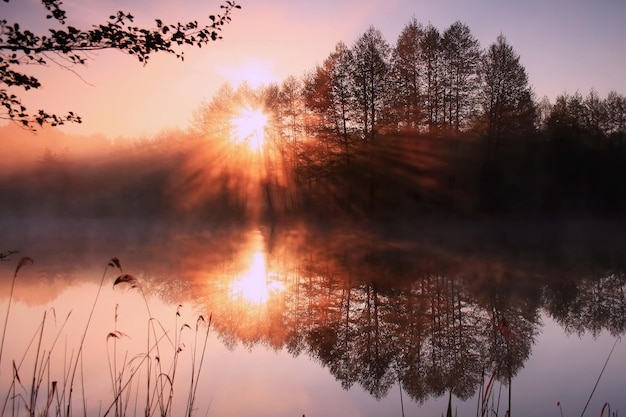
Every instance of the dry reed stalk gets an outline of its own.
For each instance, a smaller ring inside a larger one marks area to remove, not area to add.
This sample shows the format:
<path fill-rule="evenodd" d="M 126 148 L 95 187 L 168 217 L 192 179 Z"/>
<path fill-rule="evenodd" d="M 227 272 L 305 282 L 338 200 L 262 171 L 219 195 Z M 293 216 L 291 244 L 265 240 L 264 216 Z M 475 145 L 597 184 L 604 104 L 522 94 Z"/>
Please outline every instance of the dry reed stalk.
<path fill-rule="evenodd" d="M 96 296 L 92 304 L 91 309 L 84 331 L 82 335 L 74 365 L 71 371 L 71 377 L 69 383 L 69 389 L 66 413 L 66 417 L 70 417 L 71 415 L 70 411 L 73 388 L 76 371 L 81 357 L 85 339 L 90 326 L 94 311 L 100 295 L 107 272 L 110 267 L 117 267 L 122 273 L 122 268 L 118 258 L 111 258 L 104 270 Z"/>
<path fill-rule="evenodd" d="M 18 262 L 12 279 L 6 315 L 2 334 L 2 338 L 0 342 L 0 371 L 1 367 L 2 358 L 4 343 L 8 322 L 12 301 L 16 279 L 20 269 L 27 264 L 32 264 L 33 260 L 29 257 L 24 257 Z"/>

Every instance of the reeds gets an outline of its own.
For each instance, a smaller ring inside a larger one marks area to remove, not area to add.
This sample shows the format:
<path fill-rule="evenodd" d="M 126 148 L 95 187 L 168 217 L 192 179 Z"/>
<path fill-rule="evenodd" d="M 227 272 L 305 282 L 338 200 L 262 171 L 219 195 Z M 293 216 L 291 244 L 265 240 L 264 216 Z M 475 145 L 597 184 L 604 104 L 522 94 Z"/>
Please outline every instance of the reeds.
<path fill-rule="evenodd" d="M 0 344 L 0 366 L 2 362 L 2 355 L 3 351 L 6 332 L 13 296 L 15 283 L 18 274 L 21 268 L 27 264 L 33 263 L 32 259 L 28 257 L 24 257 L 19 261 L 14 273 L 11 284 L 10 295 L 9 295 L 7 311 L 3 328 L 2 337 Z M 4 259 L 11 254 L 17 252 L 13 251 L 9 251 L 3 254 L 2 259 Z"/>
<path fill-rule="evenodd" d="M 87 408 L 87 394 L 89 383 L 84 380 L 84 372 L 94 358 L 84 358 L 85 344 L 90 335 L 93 326 L 94 312 L 110 269 L 117 269 L 121 273 L 113 282 L 113 288 L 127 284 L 131 289 L 138 289 L 146 306 L 147 342 L 145 351 L 133 354 L 127 351 L 121 352 L 117 341 L 130 337 L 118 328 L 119 320 L 118 305 L 115 306 L 114 327 L 104 338 L 108 364 L 111 392 L 111 399 L 100 398 L 101 407 L 97 414 L 103 417 L 152 416 L 168 417 L 181 414 L 183 410 L 174 411 L 174 396 L 178 387 L 185 384 L 177 375 L 181 354 L 187 351 L 182 334 L 194 331 L 187 323 L 179 324 L 181 306 L 176 310 L 175 327 L 173 334 L 151 313 L 148 300 L 138 280 L 130 274 L 122 274 L 122 268 L 118 258 L 113 258 L 107 263 L 77 345 L 73 350 L 66 346 L 62 353 L 64 358 L 61 372 L 52 366 L 54 353 L 58 351 L 58 343 L 70 318 L 71 312 L 65 318 L 48 346 L 45 341 L 50 327 L 49 321 L 52 316 L 56 323 L 56 313 L 54 309 L 45 311 L 21 358 L 12 360 L 12 373 L 6 385 L 0 416 L 21 417 L 73 417 L 80 414 L 85 416 L 94 414 L 93 409 Z M 184 414 L 189 417 L 196 412 L 196 397 L 208 341 L 211 317 L 206 321 L 204 316 L 198 316 L 195 327 L 193 342 L 189 353 L 191 365 L 189 385 L 179 393 L 180 405 L 186 396 Z M 33 261 L 29 258 L 22 258 L 15 269 L 0 346 L 0 362 L 8 323 L 15 282 L 21 268 Z M 140 396 L 145 396 L 144 407 L 140 406 Z M 28 379 L 24 373 L 24 366 L 28 365 Z"/>

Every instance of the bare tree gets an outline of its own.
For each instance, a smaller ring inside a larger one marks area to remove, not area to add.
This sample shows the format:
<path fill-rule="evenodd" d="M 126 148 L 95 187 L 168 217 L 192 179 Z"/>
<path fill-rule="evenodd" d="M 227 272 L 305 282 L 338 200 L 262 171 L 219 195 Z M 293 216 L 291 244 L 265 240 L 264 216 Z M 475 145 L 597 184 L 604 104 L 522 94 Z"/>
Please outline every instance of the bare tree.
<path fill-rule="evenodd" d="M 468 123 L 475 112 L 475 98 L 478 87 L 478 71 L 480 56 L 480 48 L 479 43 L 471 33 L 469 27 L 462 23 L 457 21 L 450 26 L 444 33 L 441 41 L 443 57 L 444 73 L 444 83 L 446 90 L 444 101 L 445 106 L 444 119 L 449 127 L 458 132 L 463 128 L 467 127 Z"/>
<path fill-rule="evenodd" d="M 415 131 L 420 129 L 424 121 L 424 109 L 422 97 L 422 88 L 424 71 L 421 59 L 421 43 L 424 36 L 424 28 L 414 17 L 403 29 L 397 40 L 396 45 L 392 53 L 392 62 L 393 96 L 395 120 L 399 128 Z"/>
<path fill-rule="evenodd" d="M 371 26 L 364 34 L 359 37 L 352 48 L 354 61 L 353 75 L 354 79 L 354 96 L 358 110 L 356 118 L 361 127 L 362 136 L 366 140 L 371 140 L 380 128 L 380 120 L 386 101 L 386 95 L 389 89 L 387 76 L 390 64 L 390 47 L 379 30 Z"/>

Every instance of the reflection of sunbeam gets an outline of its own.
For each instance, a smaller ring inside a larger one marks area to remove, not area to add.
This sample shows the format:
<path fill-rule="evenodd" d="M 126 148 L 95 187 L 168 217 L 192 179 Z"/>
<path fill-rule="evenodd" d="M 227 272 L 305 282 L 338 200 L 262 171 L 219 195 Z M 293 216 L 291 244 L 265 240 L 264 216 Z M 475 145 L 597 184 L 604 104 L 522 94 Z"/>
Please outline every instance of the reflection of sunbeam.
<path fill-rule="evenodd" d="M 272 278 L 272 276 L 267 270 L 263 252 L 259 250 L 253 254 L 248 270 L 239 277 L 229 284 L 229 293 L 231 298 L 235 300 L 241 299 L 253 303 L 257 303 L 261 304 L 266 303 L 272 294 L 281 291 L 285 288 L 282 283 Z"/>

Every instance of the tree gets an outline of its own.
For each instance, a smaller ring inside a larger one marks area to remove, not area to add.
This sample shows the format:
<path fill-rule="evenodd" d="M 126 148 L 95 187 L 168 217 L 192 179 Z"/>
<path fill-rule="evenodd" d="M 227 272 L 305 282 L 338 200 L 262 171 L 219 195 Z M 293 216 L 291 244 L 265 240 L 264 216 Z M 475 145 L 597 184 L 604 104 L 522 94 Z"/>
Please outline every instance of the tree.
<path fill-rule="evenodd" d="M 446 125 L 458 132 L 461 128 L 466 126 L 467 122 L 474 113 L 474 93 L 477 89 L 478 83 L 478 68 L 480 56 L 480 44 L 472 34 L 468 26 L 458 21 L 450 26 L 444 33 L 441 40 L 441 44 L 443 55 L 443 75 L 446 92 L 444 96 L 444 115 L 443 119 L 447 121 Z"/>
<path fill-rule="evenodd" d="M 5 19 L 0 19 L 0 106 L 3 111 L 0 115 L 0 119 L 11 120 L 33 130 L 38 126 L 48 124 L 55 126 L 70 122 L 80 123 L 81 119 L 79 115 L 71 111 L 64 115 L 51 114 L 43 109 L 31 114 L 23 104 L 19 96 L 13 91 L 17 88 L 25 91 L 42 87 L 39 79 L 22 71 L 23 67 L 29 65 L 46 65 L 50 62 L 55 63 L 54 55 L 61 59 L 64 67 L 69 69 L 87 63 L 89 51 L 112 49 L 118 50 L 135 57 L 145 65 L 154 53 L 163 52 L 182 60 L 184 56 L 181 47 L 186 46 L 202 46 L 221 38 L 220 32 L 223 26 L 230 21 L 231 11 L 241 8 L 234 1 L 228 0 L 221 6 L 222 14 L 209 16 L 210 22 L 202 27 L 197 21 L 169 24 L 155 18 L 156 28 L 142 28 L 132 25 L 134 18 L 132 14 L 119 11 L 103 23 L 86 30 L 76 28 L 66 23 L 67 16 L 60 0 L 40 0 L 47 13 L 46 18 L 56 21 L 58 29 L 52 28 L 45 34 L 40 35 L 31 30 L 22 28 L 19 23 L 10 23 Z"/>
<path fill-rule="evenodd" d="M 425 99 L 425 103 L 427 110 L 427 118 L 428 130 L 432 135 L 439 126 L 439 117 L 441 109 L 440 90 L 441 92 L 441 37 L 437 28 L 429 24 L 425 30 L 421 43 L 422 59 L 424 67 Z"/>
<path fill-rule="evenodd" d="M 304 82 L 304 95 L 306 107 L 316 115 L 314 123 L 315 133 L 321 141 L 334 148 L 337 144 L 345 157 L 348 164 L 350 140 L 353 127 L 351 121 L 351 106 L 353 100 L 351 94 L 351 76 L 352 54 L 344 42 L 339 42 L 327 59 L 310 74 L 306 78 Z"/>
<path fill-rule="evenodd" d="M 222 142 L 223 143 L 230 140 L 232 133 L 231 119 L 234 117 L 233 105 L 236 95 L 236 93 L 230 84 L 223 84 L 212 97 L 211 101 L 203 104 L 200 108 L 195 111 L 192 125 L 194 132 L 205 140 L 209 140 L 214 143 Z"/>
<path fill-rule="evenodd" d="M 583 121 L 585 128 L 591 136 L 597 138 L 602 137 L 607 130 L 608 122 L 608 115 L 605 101 L 601 99 L 596 91 L 592 89 L 583 102 L 585 111 Z"/>
<path fill-rule="evenodd" d="M 379 30 L 371 26 L 364 34 L 359 37 L 352 48 L 354 61 L 353 75 L 354 79 L 354 95 L 358 109 L 356 113 L 358 122 L 361 126 L 363 139 L 371 140 L 379 128 L 379 119 L 382 115 L 383 109 L 386 102 L 386 94 L 389 90 L 387 77 L 389 68 L 390 47 Z"/>
<path fill-rule="evenodd" d="M 583 132 L 584 127 L 583 124 L 585 109 L 582 95 L 577 91 L 573 96 L 565 93 L 556 97 L 554 105 L 551 106 L 550 113 L 546 120 L 546 129 L 553 139 L 564 142 L 566 141 L 571 143 L 578 142 Z"/>
<path fill-rule="evenodd" d="M 280 140 L 285 143 L 288 155 L 289 165 L 296 173 L 299 165 L 298 158 L 300 143 L 303 138 L 303 132 L 304 124 L 303 120 L 304 114 L 304 104 L 302 98 L 302 86 L 300 80 L 293 76 L 289 76 L 281 83 L 279 92 L 278 113 L 278 124 L 280 127 Z"/>
<path fill-rule="evenodd" d="M 537 124 L 538 128 L 545 131 L 547 127 L 547 122 L 550 115 L 552 111 L 553 106 L 550 100 L 547 96 L 543 96 L 537 104 Z"/>
<path fill-rule="evenodd" d="M 423 123 L 424 116 L 421 87 L 422 81 L 421 50 L 421 42 L 425 32 L 422 26 L 414 17 L 403 29 L 397 40 L 396 45 L 392 53 L 392 77 L 394 82 L 393 99 L 395 104 L 394 111 L 398 127 L 407 128 L 414 131 L 418 131 Z"/>
<path fill-rule="evenodd" d="M 605 103 L 607 114 L 607 135 L 620 138 L 620 140 L 626 136 L 626 97 L 614 91 L 610 91 L 605 101 Z"/>
<path fill-rule="evenodd" d="M 522 134 L 534 127 L 535 112 L 533 100 L 533 94 L 528 82 L 528 77 L 525 69 L 520 62 L 520 57 L 508 43 L 504 36 L 500 35 L 495 42 L 488 49 L 483 58 L 481 76 L 482 74 L 482 103 L 487 125 L 488 150 L 493 151 L 495 145 L 505 137 L 515 134 Z"/>

